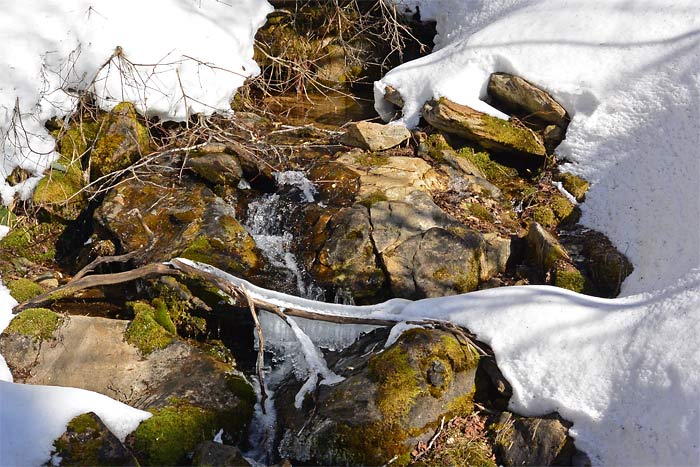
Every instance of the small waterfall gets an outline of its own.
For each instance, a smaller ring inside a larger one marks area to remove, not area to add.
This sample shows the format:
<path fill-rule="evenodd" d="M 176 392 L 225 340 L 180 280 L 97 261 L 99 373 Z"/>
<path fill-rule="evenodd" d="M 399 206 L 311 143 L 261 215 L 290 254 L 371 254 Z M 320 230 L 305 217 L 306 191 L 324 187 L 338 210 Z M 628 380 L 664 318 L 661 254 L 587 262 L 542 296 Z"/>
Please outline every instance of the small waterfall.
<path fill-rule="evenodd" d="M 263 252 L 272 265 L 288 271 L 290 279 L 294 279 L 298 295 L 302 297 L 317 300 L 324 300 L 324 290 L 311 280 L 306 270 L 300 265 L 292 251 L 293 238 L 291 233 L 286 230 L 286 222 L 292 213 L 295 204 L 313 203 L 316 190 L 312 183 L 300 171 L 275 172 L 275 177 L 278 187 L 291 187 L 289 193 L 282 197 L 279 193 L 267 194 L 248 204 L 248 219 L 246 227 L 258 246 Z"/>

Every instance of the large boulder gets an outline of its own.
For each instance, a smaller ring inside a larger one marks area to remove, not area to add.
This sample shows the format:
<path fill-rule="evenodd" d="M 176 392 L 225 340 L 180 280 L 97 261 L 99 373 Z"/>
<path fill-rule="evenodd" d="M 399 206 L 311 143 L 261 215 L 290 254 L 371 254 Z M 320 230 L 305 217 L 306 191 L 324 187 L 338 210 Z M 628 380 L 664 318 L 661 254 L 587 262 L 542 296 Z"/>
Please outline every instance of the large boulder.
<path fill-rule="evenodd" d="M 382 254 L 382 258 L 389 276 L 390 286 L 394 296 L 413 299 L 451 295 L 473 291 L 478 287 L 480 276 L 480 260 L 482 253 L 482 238 L 478 233 L 464 229 L 461 235 L 438 227 L 434 227 L 421 234 L 416 235 Z"/>
<path fill-rule="evenodd" d="M 378 155 L 357 150 L 353 150 L 341 155 L 336 160 L 360 175 L 360 185 L 357 197 L 361 200 L 366 200 L 370 203 L 377 200 L 402 200 L 412 192 L 416 190 L 428 192 L 445 188 L 448 182 L 447 177 L 434 169 L 424 160 L 414 157 Z"/>
<path fill-rule="evenodd" d="M 474 141 L 483 147 L 494 151 L 510 153 L 519 153 L 541 157 L 547 155 L 542 138 L 529 129 L 514 125 L 509 121 L 497 118 L 463 105 L 441 98 L 441 99 L 428 101 L 423 108 L 423 116 L 430 125 L 440 130 Z"/>
<path fill-rule="evenodd" d="M 397 465 L 406 465 L 410 459 L 410 450 L 418 441 L 427 441 L 433 433 L 442 416 L 468 415 L 473 409 L 474 378 L 479 357 L 473 347 L 461 343 L 453 334 L 438 330 L 413 329 L 406 331 L 391 347 L 383 348 L 387 335 L 387 330 L 378 330 L 364 337 L 340 353 L 329 357 L 329 368 L 346 379 L 333 386 L 319 386 L 313 397 L 307 398 L 301 409 L 295 409 L 293 401 L 302 383 L 291 374 L 276 394 L 279 432 L 278 451 L 281 456 L 300 462 L 316 465 L 382 465 L 395 456 Z"/>

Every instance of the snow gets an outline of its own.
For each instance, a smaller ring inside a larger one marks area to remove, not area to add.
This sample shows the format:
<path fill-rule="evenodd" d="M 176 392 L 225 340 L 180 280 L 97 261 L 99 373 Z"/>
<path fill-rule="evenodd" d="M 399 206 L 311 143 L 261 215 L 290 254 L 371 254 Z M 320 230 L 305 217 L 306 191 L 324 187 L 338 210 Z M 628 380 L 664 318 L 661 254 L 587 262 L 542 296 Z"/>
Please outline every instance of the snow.
<path fill-rule="evenodd" d="M 80 389 L 49 386 L 40 386 L 24 385 L 7 382 L 0 382 L 0 465 L 7 466 L 32 465 L 41 465 L 49 459 L 52 443 L 65 431 L 67 422 L 76 416 L 91 411 L 95 412 L 112 432 L 123 441 L 127 434 L 134 430 L 140 422 L 150 417 L 150 413 L 132 408 L 103 395 Z"/>
<path fill-rule="evenodd" d="M 437 19 L 436 52 L 396 68 L 375 84 L 376 109 L 388 117 L 388 104 L 382 100 L 384 87 L 389 84 L 400 92 L 405 102 L 402 121 L 409 126 L 417 125 L 423 102 L 440 95 L 495 115 L 500 114 L 484 102 L 489 74 L 497 71 L 517 74 L 550 92 L 573 116 L 565 141 L 556 151 L 559 158 L 569 161 L 563 168 L 592 182 L 582 207 L 582 224 L 604 232 L 633 263 L 635 270 L 622 286 L 623 296 L 670 286 L 700 264 L 699 230 L 700 224 L 700 158 L 696 149 L 700 146 L 700 4 L 695 0 L 668 1 L 580 0 L 396 0 L 410 8 L 419 5 L 423 19 Z"/>
<path fill-rule="evenodd" d="M 405 331 L 412 329 L 418 328 L 422 328 L 422 326 L 401 321 L 392 327 L 383 348 L 388 348 L 394 344 L 400 337 Z"/>
<path fill-rule="evenodd" d="M 38 176 L 55 160 L 54 141 L 43 126 L 46 119 L 67 114 L 76 104 L 76 90 L 93 89 L 100 107 L 108 110 L 123 100 L 132 101 L 142 113 L 172 120 L 183 120 L 193 113 L 207 113 L 228 108 L 235 91 L 247 77 L 257 74 L 259 69 L 253 58 L 253 36 L 273 8 L 264 0 L 237 0 L 233 3 L 214 0 L 164 0 L 160 2 L 92 0 L 28 0 L 24 1 L 0 0 L 0 57 L 0 106 L 0 195 L 6 205 L 18 191 L 25 197 L 32 191 L 23 188 L 38 182 L 35 176 L 21 186 L 9 187 L 4 180 L 17 165 Z M 121 55 L 114 57 L 119 46 Z"/>
<path fill-rule="evenodd" d="M 362 306 L 327 304 L 263 289 L 210 266 L 179 259 L 245 288 L 254 297 L 285 308 L 294 308 L 329 315 L 368 317 L 397 321 L 395 328 L 408 328 L 401 322 L 434 319 L 450 321 L 468 328 L 493 349 L 500 369 L 514 388 L 510 408 L 523 415 L 541 415 L 556 411 L 575 424 L 571 430 L 578 448 L 586 452 L 595 465 L 698 465 L 700 461 L 700 351 L 696 335 L 700 329 L 700 268 L 695 269 L 672 287 L 659 291 L 615 299 L 595 298 L 548 286 L 526 286 L 491 289 L 457 296 L 411 301 L 396 299 L 378 305 Z"/>

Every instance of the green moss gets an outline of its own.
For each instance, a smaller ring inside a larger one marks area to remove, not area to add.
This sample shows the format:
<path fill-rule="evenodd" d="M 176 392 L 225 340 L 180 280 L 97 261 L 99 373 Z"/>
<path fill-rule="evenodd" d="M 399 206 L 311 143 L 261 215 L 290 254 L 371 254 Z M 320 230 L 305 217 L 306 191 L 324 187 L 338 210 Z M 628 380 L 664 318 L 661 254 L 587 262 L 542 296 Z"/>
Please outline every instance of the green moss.
<path fill-rule="evenodd" d="M 585 199 L 585 195 L 590 186 L 589 182 L 582 178 L 569 173 L 561 173 L 556 176 L 557 180 L 561 182 L 563 186 L 579 203 Z"/>
<path fill-rule="evenodd" d="M 442 151 L 446 150 L 450 150 L 453 148 L 447 142 L 442 134 L 438 133 L 433 133 L 425 140 L 424 144 L 426 145 L 428 154 L 430 158 L 438 162 L 442 162 L 443 160 Z"/>
<path fill-rule="evenodd" d="M 561 221 L 565 219 L 571 215 L 575 208 L 575 206 L 566 198 L 562 196 L 554 196 L 550 203 L 551 208 L 554 214 L 559 221 Z"/>
<path fill-rule="evenodd" d="M 460 343 L 454 336 L 421 329 L 412 329 L 405 332 L 396 344 L 369 359 L 368 368 L 370 377 L 378 382 L 375 402 L 382 416 L 381 420 L 357 426 L 338 424 L 328 439 L 320 439 L 318 445 L 313 448 L 313 452 L 326 453 L 331 445 L 334 451 L 330 459 L 325 459 L 328 463 L 380 465 L 397 455 L 392 465 L 401 466 L 410 464 L 410 447 L 405 443 L 422 432 L 420 428 L 412 428 L 408 415 L 418 399 L 422 397 L 440 397 L 453 380 L 455 373 L 476 367 L 479 357 L 475 350 Z M 473 409 L 472 392 L 453 400 L 447 409 L 446 416 L 467 415 Z M 445 370 L 445 383 L 437 389 L 426 383 L 428 370 L 435 361 L 441 362 Z M 352 397 L 342 392 L 338 397 Z"/>
<path fill-rule="evenodd" d="M 134 318 L 125 332 L 125 340 L 138 348 L 142 355 L 148 355 L 154 351 L 167 347 L 173 341 L 173 335 L 156 320 L 156 310 L 145 302 L 133 302 L 128 304 L 134 313 Z"/>
<path fill-rule="evenodd" d="M 76 433 L 85 433 L 91 430 L 96 431 L 100 430 L 100 427 L 92 415 L 88 413 L 86 413 L 76 417 L 69 422 L 67 426 L 67 430 L 72 431 Z"/>
<path fill-rule="evenodd" d="M 139 117 L 133 104 L 126 102 L 121 102 L 101 122 L 100 132 L 90 156 L 91 178 L 92 180 L 127 167 L 135 162 L 143 153 L 147 153 L 150 147 L 150 135 L 147 128 L 139 122 Z"/>
<path fill-rule="evenodd" d="M 356 162 L 361 166 L 370 167 L 378 167 L 387 165 L 389 162 L 389 157 L 384 154 L 372 152 L 362 152 L 355 157 Z"/>
<path fill-rule="evenodd" d="M 202 441 L 213 438 L 218 428 L 216 415 L 214 411 L 193 406 L 176 400 L 173 405 L 158 409 L 148 410 L 154 415 L 141 423 L 133 434 L 132 444 L 142 465 L 162 466 L 173 465 L 183 465 L 188 454 Z"/>
<path fill-rule="evenodd" d="M 482 117 L 482 122 L 489 133 L 494 136 L 497 141 L 516 150 L 536 155 L 545 156 L 546 152 L 542 142 L 535 133 L 528 129 L 516 126 L 509 121 L 488 115 L 484 114 Z"/>
<path fill-rule="evenodd" d="M 179 256 L 195 261 L 207 263 L 230 272 L 242 272 L 261 267 L 262 262 L 254 241 L 237 220 L 229 216 L 223 216 L 219 221 L 223 234 L 217 237 L 204 235 L 197 236 Z"/>
<path fill-rule="evenodd" d="M 23 311 L 16 316 L 10 323 L 4 332 L 9 333 L 15 333 L 35 338 L 35 339 L 46 340 L 51 339 L 61 323 L 63 319 L 58 314 L 48 309 L 42 308 L 31 308 Z"/>
<path fill-rule="evenodd" d="M 478 167 L 488 180 L 494 183 L 499 184 L 510 182 L 513 178 L 518 177 L 518 173 L 515 168 L 509 167 L 492 160 L 489 154 L 483 151 L 477 152 L 469 146 L 461 149 L 457 152 L 459 156 L 465 157 Z"/>
<path fill-rule="evenodd" d="M 58 236 L 63 230 L 63 225 L 56 223 L 43 223 L 24 227 L 18 227 L 10 231 L 7 236 L 0 240 L 0 249 L 5 257 L 23 257 L 33 262 L 40 263 L 52 261 L 55 257 L 55 242 Z"/>
<path fill-rule="evenodd" d="M 533 220 L 541 225 L 546 228 L 552 228 L 556 227 L 557 223 L 557 219 L 553 211 L 549 206 L 543 205 L 538 205 L 532 212 L 532 220 Z"/>
<path fill-rule="evenodd" d="M 6 283 L 12 297 L 20 303 L 24 302 L 42 294 L 44 290 L 40 285 L 26 278 L 19 278 L 21 279 L 12 280 Z"/>
<path fill-rule="evenodd" d="M 568 264 L 562 264 L 557 266 L 554 272 L 554 285 L 566 289 L 579 293 L 583 293 L 586 287 L 586 278 L 580 271 L 573 266 Z"/>
<path fill-rule="evenodd" d="M 364 197 L 359 203 L 368 208 L 377 203 L 384 201 L 388 201 L 388 198 L 384 192 L 377 190 Z"/>
<path fill-rule="evenodd" d="M 481 220 L 488 222 L 493 222 L 493 216 L 490 210 L 483 205 L 476 203 L 465 203 L 464 206 L 467 210 L 469 214 Z"/>
<path fill-rule="evenodd" d="M 407 414 L 416 399 L 422 392 L 420 376 L 411 365 L 407 353 L 401 345 L 394 345 L 381 354 L 372 357 L 368 364 L 370 375 L 378 381 L 377 406 L 387 420 L 402 420 Z"/>
<path fill-rule="evenodd" d="M 155 309 L 154 316 L 155 321 L 163 327 L 167 331 L 171 334 L 177 334 L 177 331 L 175 325 L 172 320 L 170 313 L 166 304 L 164 300 L 160 298 L 157 298 L 152 301 L 152 304 Z"/>

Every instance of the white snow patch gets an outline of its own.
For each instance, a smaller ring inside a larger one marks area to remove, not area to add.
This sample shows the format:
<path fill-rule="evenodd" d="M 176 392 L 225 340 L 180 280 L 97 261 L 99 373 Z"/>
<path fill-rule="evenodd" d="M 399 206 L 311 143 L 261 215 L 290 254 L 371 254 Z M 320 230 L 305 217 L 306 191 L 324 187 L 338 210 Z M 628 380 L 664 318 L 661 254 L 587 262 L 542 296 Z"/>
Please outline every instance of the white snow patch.
<path fill-rule="evenodd" d="M 150 413 L 132 408 L 103 395 L 80 389 L 50 386 L 23 385 L 7 382 L 0 382 L 0 458 L 0 465 L 6 466 L 27 465 L 40 465 L 49 460 L 52 444 L 65 430 L 67 422 L 81 414 L 92 411 L 96 413 L 110 430 L 121 440 L 136 428 L 140 422 L 151 417 Z"/>
<path fill-rule="evenodd" d="M 172 120 L 183 120 L 193 113 L 207 113 L 228 108 L 235 91 L 247 77 L 257 74 L 260 69 L 253 60 L 253 36 L 273 8 L 264 0 L 238 0 L 233 3 L 214 0 L 164 0 L 159 2 L 94 0 L 51 1 L 43 0 L 0 0 L 0 57 L 0 147 L 0 195 L 6 205 L 17 192 L 26 198 L 37 177 L 11 188 L 4 179 L 18 166 L 39 177 L 55 158 L 53 139 L 44 127 L 44 122 L 53 117 L 67 114 L 77 104 L 76 91 L 93 88 L 98 106 L 108 110 L 124 100 L 133 102 L 142 113 Z M 103 67 L 119 48 L 119 55 Z"/>

